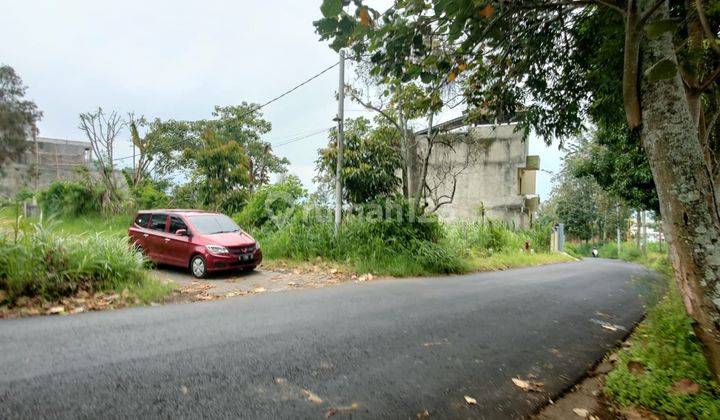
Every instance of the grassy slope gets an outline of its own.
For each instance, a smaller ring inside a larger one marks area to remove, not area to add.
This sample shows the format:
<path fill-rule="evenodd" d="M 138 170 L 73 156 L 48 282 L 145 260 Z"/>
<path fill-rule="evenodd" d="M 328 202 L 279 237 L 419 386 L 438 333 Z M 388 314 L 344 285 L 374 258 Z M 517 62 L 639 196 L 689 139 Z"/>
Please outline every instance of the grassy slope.
<path fill-rule="evenodd" d="M 125 237 L 127 229 L 132 220 L 132 216 L 103 216 L 98 215 L 84 218 L 48 218 L 42 222 L 45 228 L 61 236 L 76 237 L 99 233 L 101 237 L 112 237 L 121 242 L 126 241 Z M 141 303 L 159 302 L 172 292 L 174 286 L 159 281 L 146 274 L 141 282 L 124 281 L 119 281 L 109 286 L 107 291 L 121 293 L 124 289 L 128 289 L 130 295 L 136 297 Z M 13 235 L 16 222 L 12 208 L 0 209 L 0 234 Z M 21 230 L 32 231 L 33 224 L 38 222 L 20 218 L 20 226 Z"/>
<path fill-rule="evenodd" d="M 649 310 L 646 318 L 638 327 L 629 339 L 631 346 L 620 351 L 616 368 L 608 375 L 605 386 L 605 393 L 613 401 L 622 406 L 638 405 L 665 416 L 675 416 L 683 418 L 720 418 L 720 388 L 713 380 L 701 350 L 700 344 L 692 331 L 690 318 L 686 314 L 666 256 L 662 254 L 649 252 L 647 256 L 631 259 L 657 270 L 666 276 L 670 285 L 668 292 L 660 302 Z M 691 395 L 673 390 L 673 384 L 683 379 L 688 379 L 700 386 L 698 393 Z M 641 363 L 646 368 L 643 374 L 632 374 L 627 366 L 630 361 Z"/>

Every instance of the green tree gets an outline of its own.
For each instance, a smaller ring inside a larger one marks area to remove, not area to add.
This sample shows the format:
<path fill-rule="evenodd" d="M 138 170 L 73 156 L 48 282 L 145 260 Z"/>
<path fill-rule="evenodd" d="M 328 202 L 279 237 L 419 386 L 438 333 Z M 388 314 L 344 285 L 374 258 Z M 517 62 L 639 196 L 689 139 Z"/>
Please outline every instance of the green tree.
<path fill-rule="evenodd" d="M 191 189 L 195 197 L 203 206 L 231 213 L 240 212 L 248 197 L 249 191 L 249 160 L 243 147 L 234 140 L 228 140 L 211 130 L 207 130 L 200 135 L 200 147 L 194 148 L 189 148 L 184 151 L 184 161 L 191 169 L 191 179 L 186 188 Z"/>
<path fill-rule="evenodd" d="M 157 180 L 177 170 L 184 150 L 197 144 L 192 137 L 191 124 L 186 122 L 173 120 L 163 121 L 157 118 L 152 121 L 148 121 L 142 116 L 138 118 L 131 113 L 128 117 L 128 124 L 131 141 L 137 153 L 136 161 L 128 183 L 132 187 L 142 186 L 147 180 L 153 178 Z"/>
<path fill-rule="evenodd" d="M 616 227 L 620 227 L 622 233 L 627 230 L 627 220 L 630 214 L 629 208 L 624 200 L 613 193 L 604 190 L 592 176 L 579 173 L 578 167 L 584 165 L 588 148 L 594 147 L 592 143 L 583 138 L 576 143 L 571 144 L 563 159 L 562 169 L 553 177 L 553 188 L 550 198 L 544 206 L 544 212 L 556 220 L 565 223 L 566 232 L 570 238 L 582 240 L 605 240 L 616 237 Z"/>
<path fill-rule="evenodd" d="M 272 128 L 271 123 L 262 118 L 262 113 L 257 109 L 258 105 L 244 102 L 236 106 L 216 106 L 212 114 L 214 119 L 199 121 L 195 123 L 196 130 L 203 132 L 208 129 L 212 130 L 225 139 L 234 141 L 244 149 L 249 159 L 249 182 L 248 186 L 251 191 L 260 186 L 268 184 L 270 173 L 284 173 L 289 162 L 286 158 L 279 157 L 275 155 L 269 142 L 263 141 L 260 136 L 269 132 Z"/>
<path fill-rule="evenodd" d="M 26 149 L 28 138 L 37 131 L 36 122 L 43 116 L 32 101 L 25 99 L 26 88 L 17 74 L 12 67 L 5 65 L 0 65 L 0 173 L 6 160 L 18 158 Z"/>
<path fill-rule="evenodd" d="M 381 125 L 374 127 L 367 118 L 360 117 L 353 119 L 347 119 L 345 123 L 345 145 L 343 159 L 343 170 L 341 174 L 344 186 L 343 190 L 344 200 L 353 205 L 363 204 L 381 198 L 394 196 L 400 193 L 401 180 L 396 173 L 402 166 L 399 143 L 399 133 L 395 128 L 388 125 Z M 337 158 L 337 130 L 331 130 L 329 146 L 321 150 L 315 166 L 318 173 L 316 180 L 326 184 L 334 184 Z"/>
<path fill-rule="evenodd" d="M 351 47 L 357 55 L 371 55 L 375 73 L 407 81 L 418 80 L 430 85 L 444 79 L 455 81 L 461 73 L 471 115 L 517 116 L 522 128 L 532 128 L 547 139 L 577 134 L 591 106 L 588 73 L 572 59 L 587 46 L 578 42 L 577 32 L 583 16 L 601 11 L 619 16 L 600 25 L 599 35 L 619 26 L 623 48 L 608 53 L 609 63 L 621 62 L 620 71 L 609 76 L 621 80 L 622 106 L 627 127 L 638 134 L 652 171 L 662 217 L 670 241 L 673 266 L 688 311 L 716 379 L 720 380 L 720 246 L 720 214 L 711 164 L 716 154 L 707 134 L 713 127 L 706 103 L 714 103 L 720 74 L 720 44 L 717 38 L 720 10 L 717 1 L 643 0 L 590 0 L 586 1 L 542 0 L 396 0 L 391 8 L 381 14 L 356 0 L 353 13 L 344 12 L 341 0 L 324 0 L 321 7 L 323 18 L 314 23 L 322 39 L 329 39 L 333 48 Z M 607 72 L 619 69 L 609 65 Z M 601 95 L 594 99 L 609 99 Z"/>

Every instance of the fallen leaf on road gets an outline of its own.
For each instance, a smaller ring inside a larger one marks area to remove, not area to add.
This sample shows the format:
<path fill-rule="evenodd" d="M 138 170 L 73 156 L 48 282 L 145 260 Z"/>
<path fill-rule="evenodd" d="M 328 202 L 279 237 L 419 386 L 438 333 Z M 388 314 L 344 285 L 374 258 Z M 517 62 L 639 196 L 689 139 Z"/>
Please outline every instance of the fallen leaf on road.
<path fill-rule="evenodd" d="M 694 395 L 700 392 L 700 385 L 689 379 L 685 378 L 675 382 L 671 388 L 672 392 L 679 394 Z"/>
<path fill-rule="evenodd" d="M 645 372 L 645 366 L 642 362 L 636 361 L 629 361 L 627 364 L 628 371 L 632 374 L 636 376 L 640 376 L 644 374 Z"/>
<path fill-rule="evenodd" d="M 618 329 L 614 325 L 608 324 L 602 324 L 602 328 L 612 331 L 617 331 Z"/>
<path fill-rule="evenodd" d="M 517 386 L 526 391 L 537 392 L 541 392 L 542 390 L 543 383 L 524 380 L 517 378 L 512 378 L 513 383 Z"/>
<path fill-rule="evenodd" d="M 317 404 L 321 404 L 323 401 L 319 396 L 308 390 L 303 389 L 302 392 L 307 398 L 309 401 Z"/>
<path fill-rule="evenodd" d="M 622 331 L 626 331 L 628 330 L 624 327 L 620 325 L 614 324 L 609 323 L 605 321 L 592 318 L 590 321 L 599 325 L 603 328 L 608 330 L 611 331 L 616 331 L 620 330 Z"/>
<path fill-rule="evenodd" d="M 576 415 L 583 418 L 587 418 L 589 414 L 589 411 L 586 409 L 578 408 L 574 408 L 573 411 Z"/>
<path fill-rule="evenodd" d="M 428 410 L 423 410 L 423 411 L 417 414 L 417 418 L 420 419 L 425 419 L 430 417 Z"/>
<path fill-rule="evenodd" d="M 345 412 L 352 411 L 358 408 L 360 406 L 356 403 L 352 403 L 350 406 L 332 407 L 328 408 L 325 413 L 326 418 L 332 416 L 337 413 L 341 412 Z"/>
<path fill-rule="evenodd" d="M 467 403 L 467 404 L 472 405 L 476 405 L 477 403 L 476 399 L 475 399 L 471 397 L 466 395 L 464 398 Z"/>
<path fill-rule="evenodd" d="M 184 395 L 187 395 L 189 391 L 188 392 L 188 388 L 184 385 L 183 384 L 180 388 L 180 392 Z"/>

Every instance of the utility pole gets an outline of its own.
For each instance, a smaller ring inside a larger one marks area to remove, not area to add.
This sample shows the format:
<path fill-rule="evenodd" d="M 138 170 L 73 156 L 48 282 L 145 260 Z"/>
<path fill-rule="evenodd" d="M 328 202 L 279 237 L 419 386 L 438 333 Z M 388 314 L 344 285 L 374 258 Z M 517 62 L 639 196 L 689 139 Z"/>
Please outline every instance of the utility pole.
<path fill-rule="evenodd" d="M 344 64 L 345 60 L 344 51 L 341 50 L 339 54 L 339 79 L 338 102 L 338 113 L 335 119 L 338 125 L 337 130 L 337 158 L 335 196 L 335 234 L 338 236 L 342 218 L 342 183 L 341 176 L 343 164 L 344 134 Z"/>

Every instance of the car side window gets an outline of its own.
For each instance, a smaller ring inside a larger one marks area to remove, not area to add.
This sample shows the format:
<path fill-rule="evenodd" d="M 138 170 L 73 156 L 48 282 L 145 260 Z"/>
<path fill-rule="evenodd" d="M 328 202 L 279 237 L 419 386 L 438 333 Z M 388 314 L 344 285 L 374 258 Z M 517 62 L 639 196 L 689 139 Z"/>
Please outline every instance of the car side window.
<path fill-rule="evenodd" d="M 167 215 L 165 214 L 154 214 L 151 216 L 150 227 L 151 229 L 161 231 L 165 231 L 166 221 Z"/>
<path fill-rule="evenodd" d="M 169 232 L 175 234 L 179 229 L 183 229 L 187 230 L 187 226 L 180 217 L 176 216 L 170 216 L 170 227 Z"/>
<path fill-rule="evenodd" d="M 150 214 L 139 214 L 136 218 L 134 223 L 138 226 L 141 227 L 146 228 L 148 224 L 148 220 L 150 219 Z"/>

